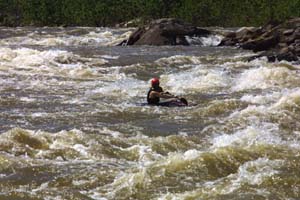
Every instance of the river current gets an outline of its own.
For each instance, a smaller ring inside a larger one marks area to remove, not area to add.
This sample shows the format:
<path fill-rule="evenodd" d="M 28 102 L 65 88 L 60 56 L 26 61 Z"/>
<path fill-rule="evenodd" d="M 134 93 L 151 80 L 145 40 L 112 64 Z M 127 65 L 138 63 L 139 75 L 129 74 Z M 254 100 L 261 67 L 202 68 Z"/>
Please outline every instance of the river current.
<path fill-rule="evenodd" d="M 181 46 L 114 46 L 129 36 L 133 29 L 86 28 L 7 28 L 1 27 L 0 35 L 0 199 L 37 199 L 58 200 L 62 199 L 105 200 L 248 200 L 295 200 L 300 198 L 300 64 L 285 62 L 268 63 L 265 58 L 257 59 L 250 62 L 244 61 L 254 53 L 230 47 L 216 47 L 220 39 L 219 35 L 206 38 L 189 38 L 192 44 L 201 42 L 203 45 Z M 164 90 L 187 99 L 192 106 L 186 107 L 158 107 L 145 105 L 151 77 L 159 77 Z"/>

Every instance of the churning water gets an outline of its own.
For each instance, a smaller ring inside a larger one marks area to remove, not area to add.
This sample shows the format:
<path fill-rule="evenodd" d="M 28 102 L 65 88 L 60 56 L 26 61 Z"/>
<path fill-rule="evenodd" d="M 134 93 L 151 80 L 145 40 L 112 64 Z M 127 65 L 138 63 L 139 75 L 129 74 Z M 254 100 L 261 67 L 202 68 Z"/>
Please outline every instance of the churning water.
<path fill-rule="evenodd" d="M 0 199 L 71 199 L 84 199 L 111 200 L 115 199 L 164 200 L 251 200 L 277 199 L 295 200 L 300 198 L 300 66 L 289 62 L 268 63 L 264 58 L 247 63 L 243 60 L 252 53 L 233 48 L 216 47 L 218 36 L 207 38 L 190 38 L 191 43 L 200 42 L 206 46 L 164 46 L 160 47 L 144 46 L 118 47 L 113 46 L 128 37 L 132 29 L 79 28 L 1 28 L 0 37 Z M 160 77 L 163 88 L 176 95 L 185 97 L 194 106 L 188 107 L 172 108 L 144 106 L 151 77 Z"/>

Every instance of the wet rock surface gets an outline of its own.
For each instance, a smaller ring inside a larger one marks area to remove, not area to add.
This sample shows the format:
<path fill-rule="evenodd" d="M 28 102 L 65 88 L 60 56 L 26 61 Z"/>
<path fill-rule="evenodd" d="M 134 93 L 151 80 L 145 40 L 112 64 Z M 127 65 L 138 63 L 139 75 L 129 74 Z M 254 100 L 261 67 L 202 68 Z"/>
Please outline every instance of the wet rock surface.
<path fill-rule="evenodd" d="M 134 32 L 131 35 L 128 40 L 123 41 L 120 45 L 152 45 L 156 46 L 167 45 L 189 45 L 188 40 L 187 42 L 186 36 L 206 36 L 212 33 L 208 30 L 199 28 L 183 21 L 178 19 L 170 18 L 164 18 L 166 19 L 161 19 L 153 21 L 148 25 L 139 28 Z"/>
<path fill-rule="evenodd" d="M 250 60 L 259 57 L 266 56 L 269 61 L 281 60 L 294 61 L 298 61 L 300 54 L 300 18 L 293 18 L 281 23 L 277 22 L 271 22 L 262 27 L 258 28 L 243 28 L 235 32 L 231 32 L 226 34 L 223 40 L 221 41 L 220 46 L 233 46 L 237 45 L 244 49 L 251 50 L 255 52 L 266 51 L 261 53 L 254 57 L 250 58 Z"/>

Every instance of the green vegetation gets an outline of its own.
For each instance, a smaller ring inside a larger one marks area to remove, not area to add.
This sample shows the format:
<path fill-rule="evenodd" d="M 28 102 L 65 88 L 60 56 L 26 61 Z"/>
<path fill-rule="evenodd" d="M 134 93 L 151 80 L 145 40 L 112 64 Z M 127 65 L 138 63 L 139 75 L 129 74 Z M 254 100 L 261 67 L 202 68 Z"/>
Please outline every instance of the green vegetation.
<path fill-rule="evenodd" d="M 123 22 L 138 18 L 143 22 L 151 19 L 155 19 L 165 17 L 176 17 L 200 26 L 255 26 L 263 24 L 270 20 L 280 20 L 291 17 L 300 17 L 300 0 L 227 0 L 131 0 L 0 0 L 0 24 L 8 26 L 32 25 L 39 26 L 54 26 L 58 25 L 75 26 L 111 26 Z"/>

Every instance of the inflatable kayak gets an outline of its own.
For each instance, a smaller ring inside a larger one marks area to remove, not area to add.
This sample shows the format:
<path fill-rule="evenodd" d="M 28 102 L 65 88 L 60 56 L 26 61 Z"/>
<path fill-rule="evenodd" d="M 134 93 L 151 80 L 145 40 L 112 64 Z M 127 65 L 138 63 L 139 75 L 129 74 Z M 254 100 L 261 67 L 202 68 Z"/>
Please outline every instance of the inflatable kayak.
<path fill-rule="evenodd" d="M 159 106 L 174 107 L 181 107 L 188 106 L 188 103 L 186 99 L 182 98 L 179 99 L 170 101 L 161 102 L 157 105 Z"/>
<path fill-rule="evenodd" d="M 154 104 L 142 103 L 143 106 L 157 106 L 172 107 L 183 107 L 188 106 L 188 103 L 186 99 L 182 98 L 178 99 L 169 101 L 164 101 L 157 104 Z"/>

